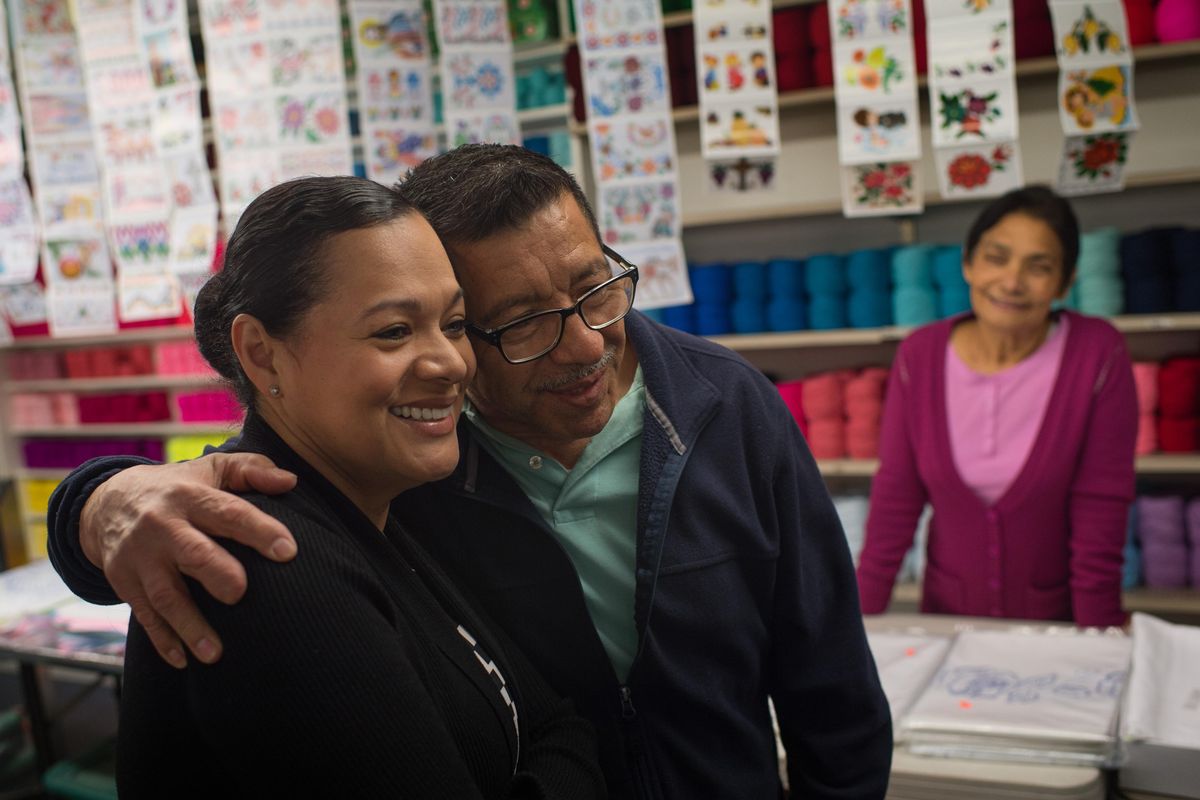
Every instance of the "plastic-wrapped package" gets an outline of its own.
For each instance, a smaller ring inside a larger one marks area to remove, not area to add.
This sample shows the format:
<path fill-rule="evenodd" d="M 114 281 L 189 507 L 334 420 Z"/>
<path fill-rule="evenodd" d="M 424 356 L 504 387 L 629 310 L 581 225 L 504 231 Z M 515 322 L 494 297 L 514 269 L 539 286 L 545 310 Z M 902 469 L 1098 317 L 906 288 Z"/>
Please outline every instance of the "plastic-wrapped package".
<path fill-rule="evenodd" d="M 1064 628 L 1028 629 L 1005 631 L 970 631 L 959 633 L 936 676 L 903 719 L 899 728 L 914 753 L 946 756 L 1113 767 L 1119 760 L 1116 730 L 1120 697 L 1128 674 L 1132 647 L 1130 638 L 1118 632 L 1079 631 Z"/>

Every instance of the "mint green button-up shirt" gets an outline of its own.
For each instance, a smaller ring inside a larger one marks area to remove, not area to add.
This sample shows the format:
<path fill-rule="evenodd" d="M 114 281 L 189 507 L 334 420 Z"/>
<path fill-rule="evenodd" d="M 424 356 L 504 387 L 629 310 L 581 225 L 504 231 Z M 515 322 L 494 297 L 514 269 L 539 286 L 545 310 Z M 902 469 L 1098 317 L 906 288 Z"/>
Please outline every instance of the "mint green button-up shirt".
<path fill-rule="evenodd" d="M 620 680 L 625 681 L 638 646 L 634 612 L 637 500 L 645 395 L 642 372 L 639 366 L 629 391 L 619 400 L 607 425 L 591 440 L 573 469 L 568 470 L 551 457 L 489 426 L 469 403 L 465 415 L 481 434 L 481 445 L 506 468 L 539 511 L 576 567 L 592 621 Z"/>

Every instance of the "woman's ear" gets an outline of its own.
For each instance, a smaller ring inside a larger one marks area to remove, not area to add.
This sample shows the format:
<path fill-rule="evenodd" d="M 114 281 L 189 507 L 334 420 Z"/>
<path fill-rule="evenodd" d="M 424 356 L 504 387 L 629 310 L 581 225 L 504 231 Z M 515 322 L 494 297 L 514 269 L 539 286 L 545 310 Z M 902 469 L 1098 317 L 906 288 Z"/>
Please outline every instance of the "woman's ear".
<path fill-rule="evenodd" d="M 279 386 L 279 376 L 276 361 L 280 354 L 279 342 L 268 333 L 260 320 L 251 315 L 243 313 L 236 316 L 231 325 L 231 341 L 232 347 L 246 375 L 261 395 L 267 396 L 270 386 Z"/>

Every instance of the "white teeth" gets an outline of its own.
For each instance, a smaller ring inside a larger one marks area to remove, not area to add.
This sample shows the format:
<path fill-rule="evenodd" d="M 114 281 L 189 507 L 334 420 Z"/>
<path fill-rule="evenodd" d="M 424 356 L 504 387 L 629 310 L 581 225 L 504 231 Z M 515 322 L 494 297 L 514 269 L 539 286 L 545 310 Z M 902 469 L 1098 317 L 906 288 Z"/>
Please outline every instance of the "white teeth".
<path fill-rule="evenodd" d="M 389 409 L 391 414 L 398 417 L 424 421 L 429 420 L 437 420 L 444 419 L 452 413 L 453 406 L 449 406 L 442 408 L 436 408 L 405 406 L 400 406 Z"/>

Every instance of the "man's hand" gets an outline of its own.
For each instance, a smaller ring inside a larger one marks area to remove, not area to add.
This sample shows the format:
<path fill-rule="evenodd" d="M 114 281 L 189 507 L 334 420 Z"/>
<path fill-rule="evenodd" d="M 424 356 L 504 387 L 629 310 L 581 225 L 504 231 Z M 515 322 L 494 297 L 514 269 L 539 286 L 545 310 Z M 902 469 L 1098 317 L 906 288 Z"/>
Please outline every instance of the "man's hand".
<path fill-rule="evenodd" d="M 137 620 L 143 625 L 160 656 L 178 669 L 187 666 L 181 641 L 203 662 L 212 663 L 220 658 L 221 642 L 191 600 L 181 575 L 192 577 L 216 598 L 228 604 L 236 603 L 246 591 L 246 575 L 241 563 L 209 537 L 221 536 L 236 540 L 279 562 L 293 558 L 297 545 L 285 525 L 228 491 L 255 490 L 272 495 L 288 491 L 295 485 L 296 475 L 278 468 L 266 457 L 255 454 L 215 454 L 182 463 L 128 468 L 102 483 L 86 502 L 80 517 L 80 543 L 85 556 L 102 570 L 117 596 L 129 604 Z"/>

